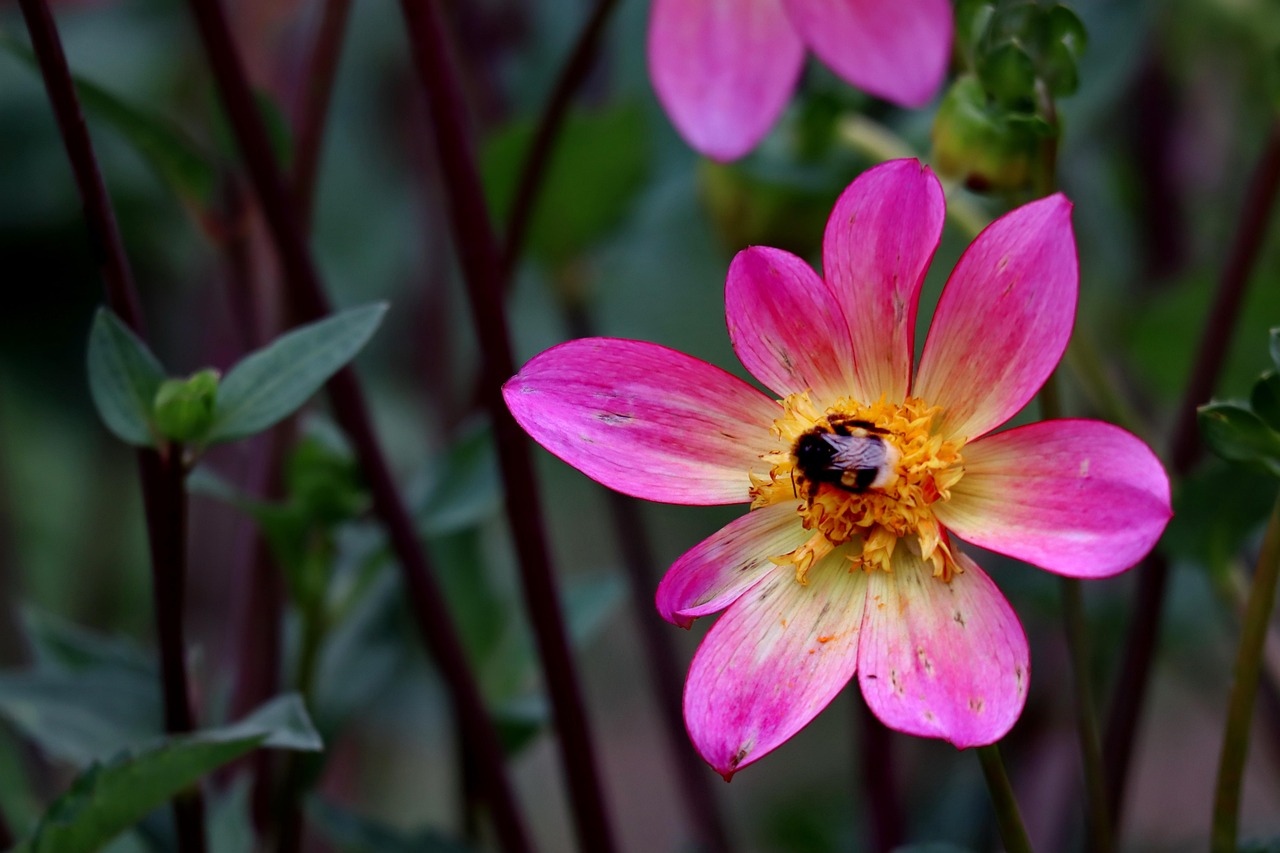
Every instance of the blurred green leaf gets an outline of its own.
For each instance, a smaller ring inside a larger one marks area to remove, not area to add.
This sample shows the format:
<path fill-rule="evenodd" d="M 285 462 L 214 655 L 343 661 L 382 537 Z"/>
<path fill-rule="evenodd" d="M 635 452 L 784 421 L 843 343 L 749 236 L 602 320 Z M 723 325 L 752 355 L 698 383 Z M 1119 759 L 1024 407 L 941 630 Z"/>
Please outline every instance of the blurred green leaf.
<path fill-rule="evenodd" d="M 1046 37 L 1051 44 L 1060 44 L 1077 59 L 1084 54 L 1088 43 L 1087 31 L 1083 22 L 1073 10 L 1063 5 L 1056 5 L 1049 10 L 1045 20 Z"/>
<path fill-rule="evenodd" d="M 346 310 L 327 318 L 298 328 L 278 338 L 266 347 L 249 355 L 230 369 L 220 385 L 214 419 L 206 438 L 209 444 L 231 441 L 262 431 L 295 411 L 331 376 L 351 361 L 370 338 L 380 323 L 387 307 L 384 302 Z"/>
<path fill-rule="evenodd" d="M 496 728 L 504 750 L 508 756 L 514 756 L 528 746 L 545 730 L 551 725 L 551 710 L 546 698 L 541 694 L 524 694 L 496 704 L 491 710 L 493 722 Z"/>
<path fill-rule="evenodd" d="M 192 785 L 209 772 L 262 746 L 315 752 L 323 747 L 298 696 L 285 696 L 272 701 L 238 724 L 175 737 L 132 757 L 122 757 L 106 765 L 95 765 L 76 778 L 68 791 L 51 805 L 29 839 L 17 848 L 30 853 L 92 853 L 178 793 Z"/>
<path fill-rule="evenodd" d="M 1272 361 L 1276 369 L 1280 371 L 1280 327 L 1275 327 L 1270 330 L 1269 337 L 1269 348 Z"/>
<path fill-rule="evenodd" d="M 98 668 L 137 673 L 148 679 L 154 678 L 156 670 L 154 661 L 139 645 L 127 639 L 106 635 L 86 629 L 47 611 L 29 606 L 21 610 L 21 627 L 34 659 L 34 669 L 48 671 L 75 672 Z"/>
<path fill-rule="evenodd" d="M 1032 59 L 1021 45 L 1012 40 L 999 46 L 979 59 L 977 72 L 980 80 L 989 96 L 1008 109 L 1027 111 L 1034 109 L 1035 99 L 1036 67 Z"/>
<path fill-rule="evenodd" d="M 499 505 L 502 497 L 497 459 L 491 431 L 486 422 L 467 430 L 437 458 L 432 461 L 425 485 L 413 502 L 418 508 L 417 513 L 423 532 L 432 537 L 458 531 L 491 517 Z"/>
<path fill-rule="evenodd" d="M 319 832 L 339 853 L 472 853 L 472 848 L 431 830 L 407 833 L 358 815 L 322 799 L 315 799 L 309 803 L 307 811 Z"/>
<path fill-rule="evenodd" d="M 966 75 L 957 79 L 944 97 L 937 111 L 932 130 L 933 162 L 941 174 L 962 181 L 971 189 L 978 191 L 1021 189 L 1029 185 L 1044 134 L 1052 131 L 1045 122 L 1032 114 L 1012 113 L 988 102 L 982 85 L 974 76 Z"/>
<path fill-rule="evenodd" d="M 1199 408 L 1199 421 L 1201 432 L 1206 442 L 1215 453 L 1227 459 L 1262 464 L 1280 477 L 1280 434 L 1270 428 L 1254 413 L 1245 407 L 1232 403 L 1212 403 Z"/>
<path fill-rule="evenodd" d="M 250 799 L 252 778 L 247 774 L 238 774 L 226 790 L 214 798 L 210 805 L 208 820 L 209 850 L 215 853 L 236 853 L 253 851 L 257 842 L 257 834 L 253 825 Z"/>
<path fill-rule="evenodd" d="M 970 70 L 974 70 L 978 46 L 987 30 L 995 12 L 996 4 L 990 0 L 959 0 L 955 8 L 955 43 L 962 51 Z"/>
<path fill-rule="evenodd" d="M 204 151 L 178 126 L 164 117 L 135 104 L 131 104 L 83 77 L 73 75 L 77 92 L 86 113 L 103 121 L 120 133 L 169 186 L 178 197 L 202 209 L 211 203 L 217 180 L 217 170 L 210 155 Z M 0 46 L 38 73 L 38 65 L 29 47 L 0 32 Z"/>
<path fill-rule="evenodd" d="M 1251 393 L 1250 404 L 1253 411 L 1273 430 L 1280 430 L 1280 375 L 1273 371 L 1267 371 L 1254 385 Z"/>
<path fill-rule="evenodd" d="M 1174 493 L 1174 515 L 1160 543 L 1161 549 L 1173 559 L 1191 561 L 1206 567 L 1213 574 L 1221 574 L 1239 554 L 1242 542 L 1264 522 L 1275 500 L 1275 482 L 1270 476 L 1254 468 L 1217 459 L 1212 459 L 1180 482 Z"/>
<path fill-rule="evenodd" d="M 154 440 L 150 426 L 153 401 L 158 389 L 166 377 L 163 367 L 143 342 L 106 307 L 98 309 L 90 331 L 87 360 L 90 392 L 100 417 L 111 432 L 126 443 L 137 446 L 153 446 Z"/>
<path fill-rule="evenodd" d="M 639 105 L 627 104 L 592 113 L 572 112 L 563 124 L 543 178 L 544 182 L 532 215 L 528 236 L 528 249 L 541 261 L 555 268 L 563 265 L 613 230 L 629 211 L 648 173 L 647 123 Z M 482 173 L 490 206 L 504 222 L 511 213 L 524 163 L 534 137 L 535 125 L 526 119 L 508 125 L 489 139 L 481 155 Z"/>

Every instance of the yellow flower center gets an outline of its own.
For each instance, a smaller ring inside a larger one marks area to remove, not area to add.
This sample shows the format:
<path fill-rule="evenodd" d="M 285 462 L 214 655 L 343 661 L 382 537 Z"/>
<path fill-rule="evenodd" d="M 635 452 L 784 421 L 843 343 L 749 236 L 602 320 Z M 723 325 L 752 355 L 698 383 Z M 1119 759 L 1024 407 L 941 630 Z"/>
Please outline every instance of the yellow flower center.
<path fill-rule="evenodd" d="M 797 582 L 806 583 L 809 570 L 817 560 L 838 548 L 845 548 L 854 568 L 891 570 L 892 555 L 901 538 L 933 568 L 933 575 L 947 582 L 958 569 L 931 506 L 950 497 L 950 489 L 965 473 L 960 452 L 964 441 L 946 440 L 930 430 L 938 409 L 910 396 L 900 404 L 883 401 L 868 405 L 842 397 L 824 411 L 819 411 L 805 392 L 782 399 L 785 414 L 774 422 L 773 431 L 780 439 L 780 448 L 763 458 L 772 466 L 767 478 L 752 474 L 752 509 L 788 500 L 803 499 L 798 509 L 804 528 L 813 533 L 797 550 L 771 558 L 780 565 L 794 564 Z"/>

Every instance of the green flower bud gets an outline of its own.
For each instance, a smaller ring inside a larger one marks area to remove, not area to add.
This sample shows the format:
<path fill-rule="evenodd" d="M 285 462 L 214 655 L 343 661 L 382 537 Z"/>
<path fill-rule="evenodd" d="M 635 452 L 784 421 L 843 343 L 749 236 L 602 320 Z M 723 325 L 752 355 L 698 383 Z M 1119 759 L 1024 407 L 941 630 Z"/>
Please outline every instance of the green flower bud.
<path fill-rule="evenodd" d="M 168 379 L 161 384 L 154 399 L 152 415 L 153 423 L 162 436 L 171 440 L 185 443 L 197 441 L 207 432 L 213 421 L 219 377 L 218 371 L 206 368 L 185 379 Z"/>
<path fill-rule="evenodd" d="M 975 77 L 966 76 L 958 79 L 945 96 L 938 110 L 932 130 L 933 153 L 932 161 L 940 174 L 962 182 L 975 191 L 1024 189 L 1031 182 L 1043 138 L 1052 131 L 1047 123 L 1032 114 L 1011 112 L 989 102 L 981 84 Z"/>

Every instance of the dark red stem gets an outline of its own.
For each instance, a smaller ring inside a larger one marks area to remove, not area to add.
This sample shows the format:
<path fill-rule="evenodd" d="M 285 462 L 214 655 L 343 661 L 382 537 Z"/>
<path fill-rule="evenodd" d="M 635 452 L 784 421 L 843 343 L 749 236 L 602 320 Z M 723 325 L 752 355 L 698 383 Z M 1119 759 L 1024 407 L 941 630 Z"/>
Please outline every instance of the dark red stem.
<path fill-rule="evenodd" d="M 898 793 L 896 776 L 894 772 L 893 747 L 894 733 L 886 728 L 867 706 L 860 696 L 854 695 L 854 702 L 858 707 L 862 736 L 860 740 L 861 752 L 859 761 L 861 789 L 867 803 L 869 850 L 875 853 L 888 853 L 902 845 L 905 834 L 903 810 Z"/>
<path fill-rule="evenodd" d="M 111 203 L 96 159 L 70 71 L 53 18 L 44 0 L 20 0 L 20 5 L 81 198 L 92 246 L 104 278 L 107 303 L 113 311 L 141 336 L 144 332 L 140 303 Z M 174 734 L 192 730 L 194 723 L 187 678 L 183 634 L 183 599 L 186 565 L 186 517 L 185 474 L 180 447 L 174 446 L 164 456 L 152 449 L 140 449 L 137 454 L 151 554 L 154 605 L 160 654 L 166 730 Z M 176 798 L 173 803 L 180 850 L 184 853 L 203 853 L 205 846 L 202 798 L 197 788 Z"/>
<path fill-rule="evenodd" d="M 503 298 L 503 269 L 467 132 L 468 120 L 452 58 L 455 51 L 445 31 L 439 4 L 433 0 L 402 0 L 401 5 L 412 45 L 413 58 L 425 92 L 439 156 L 454 237 L 482 355 L 482 398 L 491 416 L 505 489 L 507 513 L 520 562 L 524 594 L 541 654 L 559 736 L 561 753 L 567 774 L 580 849 L 594 853 L 609 853 L 615 847 L 605 811 L 592 742 L 557 597 L 544 533 L 543 514 L 526 436 L 511 417 L 501 395 L 501 386 L 515 372 Z"/>
<path fill-rule="evenodd" d="M 386 528 L 392 549 L 396 554 L 416 624 L 449 689 L 459 724 L 478 761 L 500 844 L 507 851 L 525 851 L 531 848 L 506 776 L 500 742 L 467 662 L 453 618 L 446 608 L 411 519 L 376 438 L 361 387 L 351 369 L 343 369 L 327 385 L 335 417 L 349 437 L 368 480 L 376 511 Z M 329 314 L 330 305 L 299 228 L 292 199 L 288 193 L 230 33 L 221 3 L 216 0 L 189 0 L 225 109 L 280 258 L 290 302 L 300 319 L 312 320 Z"/>
<path fill-rule="evenodd" d="M 1196 355 L 1184 397 L 1178 411 L 1167 458 L 1170 473 L 1176 478 L 1190 471 L 1201 450 L 1197 424 L 1197 407 L 1210 399 L 1224 363 L 1250 277 L 1264 239 L 1280 185 L 1280 121 L 1274 121 L 1248 189 L 1239 224 Z M 1118 827 L 1138 724 L 1147 690 L 1158 637 L 1169 572 L 1169 561 L 1157 550 L 1146 559 L 1139 574 L 1135 611 L 1126 642 L 1126 651 L 1116 683 L 1104 744 L 1108 789 L 1114 826 Z"/>
<path fill-rule="evenodd" d="M 314 199 L 325 128 L 346 27 L 350 14 L 351 0 L 326 0 L 316 41 L 305 70 L 302 101 L 296 125 L 296 146 L 293 182 L 298 222 L 303 233 L 309 233 L 314 207 Z"/>

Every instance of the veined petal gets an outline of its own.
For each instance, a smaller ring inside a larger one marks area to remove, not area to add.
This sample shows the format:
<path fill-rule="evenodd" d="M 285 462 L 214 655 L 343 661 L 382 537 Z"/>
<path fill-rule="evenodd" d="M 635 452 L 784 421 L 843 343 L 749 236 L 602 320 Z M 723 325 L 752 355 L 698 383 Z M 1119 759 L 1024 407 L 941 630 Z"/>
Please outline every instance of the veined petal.
<path fill-rule="evenodd" d="M 842 308 L 852 345 L 852 374 L 846 394 L 869 404 L 884 395 L 891 401 L 901 401 L 908 393 L 914 347 L 914 331 L 919 292 L 942 232 L 946 205 L 941 186 L 929 168 L 914 160 L 898 160 L 879 165 L 863 173 L 839 197 L 827 224 L 822 247 L 825 279 Z"/>
<path fill-rule="evenodd" d="M 796 504 L 777 503 L 754 510 L 735 520 L 681 556 L 670 568 L 658 586 L 655 602 L 659 612 L 666 621 L 688 628 L 696 618 L 724 609 L 777 566 L 769 558 L 786 554 L 801 546 L 812 535 L 800 524 Z"/>
<path fill-rule="evenodd" d="M 654 0 L 648 31 L 648 56 L 650 75 L 659 99 L 678 131 L 695 150 L 719 160 L 733 160 L 749 152 L 771 128 L 791 96 L 803 66 L 804 49 L 779 0 Z"/>
<path fill-rule="evenodd" d="M 794 25 L 805 41 L 830 68 L 847 81 L 867 92 L 903 106 L 921 107 L 932 98 L 942 82 L 951 53 L 953 22 L 951 4 L 945 0 L 787 0 L 785 4 Z"/>
<path fill-rule="evenodd" d="M 855 672 L 867 577 L 862 571 L 850 571 L 850 562 L 842 556 L 831 554 L 810 570 L 808 585 L 799 584 L 791 567 L 781 567 L 737 600 L 709 631 L 694 658 L 687 680 L 684 699 L 685 721 L 691 737 L 701 756 L 726 779 L 786 741 L 817 715 L 847 683 Z"/>
<path fill-rule="evenodd" d="M 850 340 L 842 310 L 829 288 L 807 263 L 786 251 L 763 247 L 752 247 L 739 252 L 729 268 L 726 285 L 726 318 L 731 339 L 741 363 L 759 380 L 780 397 L 811 388 L 822 401 L 832 402 L 849 391 L 849 382 L 844 373 L 852 361 Z"/>
<path fill-rule="evenodd" d="M 1154 453 L 1139 439 L 1116 426 L 1092 420 L 1061 420 L 1036 423 L 982 438 L 964 449 L 965 475 L 951 490 L 951 500 L 933 505 L 938 519 L 959 537 L 980 546 L 1072 577 L 1105 577 L 1127 569 L 1143 558 L 1154 547 L 1171 516 L 1169 480 Z"/>
<path fill-rule="evenodd" d="M 989 577 L 966 555 L 955 553 L 962 570 L 946 582 L 934 577 L 917 557 L 901 546 L 894 552 L 892 572 L 874 571 L 870 577 L 862 642 L 859 653 L 859 680 L 865 699 L 876 716 L 890 728 L 910 734 L 945 739 L 959 748 L 991 744 L 1003 737 L 1018 719 L 1026 699 L 1029 664 L 1028 643 L 1017 617 Z"/>
<path fill-rule="evenodd" d="M 589 476 L 617 491 L 649 500 L 683 504 L 728 504 L 748 501 L 749 470 L 768 471 L 760 457 L 777 442 L 768 431 L 782 407 L 740 379 L 695 358 L 655 344 L 608 338 L 575 339 L 533 357 L 503 388 L 504 397 L 517 422 L 546 449 Z"/>
<path fill-rule="evenodd" d="M 1062 194 L 1056 194 L 1015 209 L 987 227 L 962 256 L 945 287 L 924 347 L 913 395 L 943 408 L 940 422 L 934 425 L 946 437 L 973 439 L 1006 422 L 1032 398 L 1053 371 L 1066 348 L 1074 320 L 1079 278 L 1075 241 L 1070 220 L 1072 205 Z"/>

